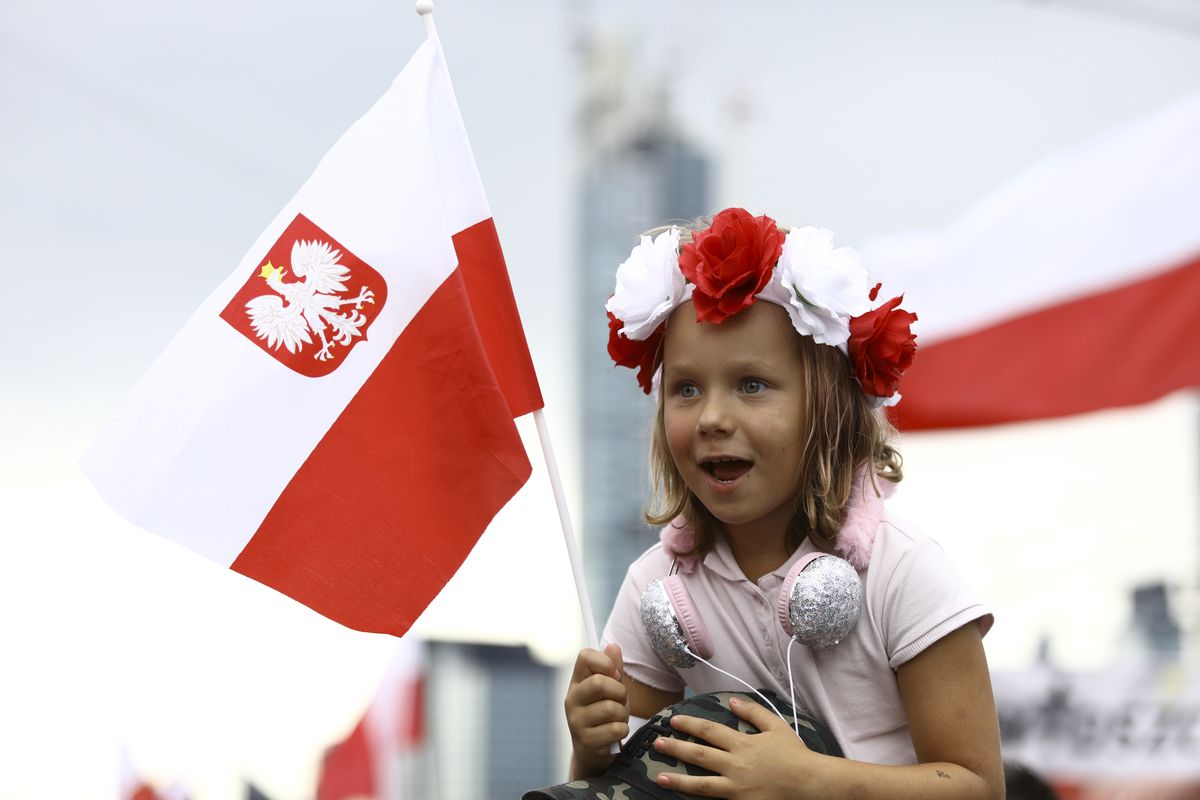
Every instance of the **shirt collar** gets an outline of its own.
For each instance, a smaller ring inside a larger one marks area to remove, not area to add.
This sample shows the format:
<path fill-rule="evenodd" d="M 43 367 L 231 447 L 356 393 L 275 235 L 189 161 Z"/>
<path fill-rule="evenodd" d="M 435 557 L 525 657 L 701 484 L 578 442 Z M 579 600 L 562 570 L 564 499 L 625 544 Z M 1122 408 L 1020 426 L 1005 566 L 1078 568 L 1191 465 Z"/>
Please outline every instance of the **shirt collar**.
<path fill-rule="evenodd" d="M 713 538 L 714 542 L 713 546 L 705 556 L 702 562 L 706 568 L 730 581 L 749 581 L 737 563 L 729 544 L 723 532 L 714 530 Z M 816 549 L 807 537 L 784 563 L 769 573 L 782 581 L 797 560 Z"/>

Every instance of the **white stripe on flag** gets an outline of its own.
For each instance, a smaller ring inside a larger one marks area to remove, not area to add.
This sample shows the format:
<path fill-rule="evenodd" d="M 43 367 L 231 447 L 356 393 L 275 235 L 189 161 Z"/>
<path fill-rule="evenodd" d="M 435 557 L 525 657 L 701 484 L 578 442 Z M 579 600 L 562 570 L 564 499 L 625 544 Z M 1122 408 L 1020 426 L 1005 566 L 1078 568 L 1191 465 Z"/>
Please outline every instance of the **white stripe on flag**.
<path fill-rule="evenodd" d="M 906 233 L 874 239 L 861 248 L 869 270 L 894 291 L 905 291 L 905 306 L 921 315 L 917 330 L 922 345 L 981 329 L 1014 316 L 1152 276 L 1200 254 L 1200 92 L 1145 119 L 1127 125 L 1080 146 L 1057 153 L 1012 178 L 982 200 L 945 231 Z"/>

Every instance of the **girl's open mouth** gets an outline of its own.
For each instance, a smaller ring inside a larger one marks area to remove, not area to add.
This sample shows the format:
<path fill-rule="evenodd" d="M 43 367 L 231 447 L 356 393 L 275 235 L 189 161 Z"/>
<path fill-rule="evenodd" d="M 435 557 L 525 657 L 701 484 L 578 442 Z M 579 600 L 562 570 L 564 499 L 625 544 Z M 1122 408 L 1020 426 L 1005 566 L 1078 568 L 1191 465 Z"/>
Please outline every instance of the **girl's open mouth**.
<path fill-rule="evenodd" d="M 704 461 L 701 465 L 703 469 L 721 483 L 731 483 L 736 481 L 748 472 L 754 464 L 750 461 L 734 458 L 720 458 Z"/>

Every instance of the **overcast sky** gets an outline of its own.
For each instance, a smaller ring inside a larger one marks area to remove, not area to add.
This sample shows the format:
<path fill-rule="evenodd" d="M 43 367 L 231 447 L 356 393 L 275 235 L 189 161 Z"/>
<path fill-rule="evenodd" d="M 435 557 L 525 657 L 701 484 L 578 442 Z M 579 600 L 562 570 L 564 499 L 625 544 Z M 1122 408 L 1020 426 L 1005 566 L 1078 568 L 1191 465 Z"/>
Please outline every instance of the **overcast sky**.
<path fill-rule="evenodd" d="M 76 460 L 152 359 L 302 183 L 325 150 L 384 90 L 424 35 L 409 2 L 40 2 L 6 0 L 0 13 L 0 310 L 6 323 L 0 341 L 0 531 L 6 550 L 0 561 L 0 797 L 111 798 L 122 743 L 151 778 L 181 777 L 204 799 L 238 797 L 243 774 L 281 800 L 307 795 L 319 752 L 361 713 L 394 645 L 388 638 L 351 632 L 121 521 L 97 499 L 75 469 Z M 573 354 L 578 154 L 571 135 L 582 86 L 571 43 L 583 20 L 606 41 L 625 41 L 634 96 L 665 83 L 680 127 L 716 160 L 715 207 L 738 204 L 788 222 L 826 225 L 851 245 L 891 231 L 945 226 L 983 193 L 1029 162 L 1200 89 L 1200 27 L 1186 17 L 1137 12 L 1138 5 L 1002 1 L 645 3 L 440 0 L 436 15 L 460 102 L 508 258 L 572 499 L 579 499 Z M 988 645 L 993 664 L 1025 664 L 1041 632 L 1052 631 L 1067 662 L 1092 666 L 1112 657 L 1130 580 L 1156 576 L 1195 584 L 1196 403 L 1176 397 L 1154 407 L 994 431 L 914 437 L 904 444 L 913 486 L 898 498 L 905 510 L 945 530 L 965 506 L 1025 523 L 1019 532 L 943 542 L 991 601 L 1007 603 Z M 580 641 L 545 475 L 537 474 L 487 535 L 468 567 L 421 624 L 428 635 L 527 641 L 547 659 L 566 659 Z M 1031 562 L 1069 574 L 1080 543 L 1056 538 L 1072 508 L 1074 523 L 1091 538 L 1087 596 L 1069 579 L 1045 581 L 1033 600 L 1010 580 Z M 1097 557 L 1142 529 L 1184 546 L 1168 556 L 1141 548 L 1117 570 Z M 540 554 L 539 577 L 503 593 L 485 578 L 524 550 Z M 497 601 L 491 617 L 480 613 L 479 592 Z M 996 474 L 1008 482 L 980 490 Z"/>

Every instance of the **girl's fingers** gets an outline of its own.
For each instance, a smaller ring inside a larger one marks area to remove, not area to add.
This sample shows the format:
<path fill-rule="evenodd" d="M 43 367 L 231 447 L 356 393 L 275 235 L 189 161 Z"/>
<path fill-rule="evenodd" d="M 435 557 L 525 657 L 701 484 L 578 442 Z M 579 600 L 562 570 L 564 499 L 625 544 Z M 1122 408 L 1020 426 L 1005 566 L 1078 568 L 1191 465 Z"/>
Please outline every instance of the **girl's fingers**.
<path fill-rule="evenodd" d="M 706 719 L 683 715 L 675 715 L 670 718 L 671 727 L 700 739 L 724 751 L 730 751 L 738 742 L 739 738 L 746 735 L 723 724 Z"/>
<path fill-rule="evenodd" d="M 629 727 L 627 723 L 619 721 L 605 723 L 600 726 L 588 728 L 581 732 L 579 739 L 581 744 L 586 748 L 606 752 L 609 746 L 624 739 L 629 733 Z"/>
<path fill-rule="evenodd" d="M 587 705 L 578 709 L 575 720 L 581 728 L 596 728 L 606 724 L 616 722 L 627 723 L 628 717 L 628 712 L 625 705 L 609 700 Z"/>
<path fill-rule="evenodd" d="M 585 705 L 606 700 L 611 700 L 624 705 L 627 700 L 627 690 L 624 684 L 606 675 L 593 674 L 570 688 L 568 695 L 576 704 Z"/>
<path fill-rule="evenodd" d="M 603 652 L 613 663 L 614 668 L 612 674 L 615 679 L 619 681 L 623 681 L 623 658 L 620 646 L 614 643 L 606 645 Z"/>
<path fill-rule="evenodd" d="M 655 749 L 659 752 L 673 757 L 683 762 L 715 772 L 722 773 L 728 765 L 729 755 L 725 750 L 709 746 L 700 742 L 694 742 L 666 737 L 657 737 L 654 742 Z"/>
<path fill-rule="evenodd" d="M 659 774 L 656 779 L 657 784 L 676 793 L 684 793 L 704 797 L 728 798 L 733 796 L 735 788 L 731 780 L 719 775 L 713 776 L 695 776 L 672 774 Z"/>
<path fill-rule="evenodd" d="M 730 698 L 730 707 L 738 717 L 748 722 L 761 732 L 776 730 L 790 730 L 791 726 L 772 711 L 758 703 L 751 700 L 743 700 L 736 698 Z"/>
<path fill-rule="evenodd" d="M 579 654 L 575 663 L 571 681 L 575 683 L 581 682 L 591 675 L 596 674 L 611 676 L 617 672 L 617 666 L 612 657 L 605 653 L 592 649 L 583 649 Z"/>

